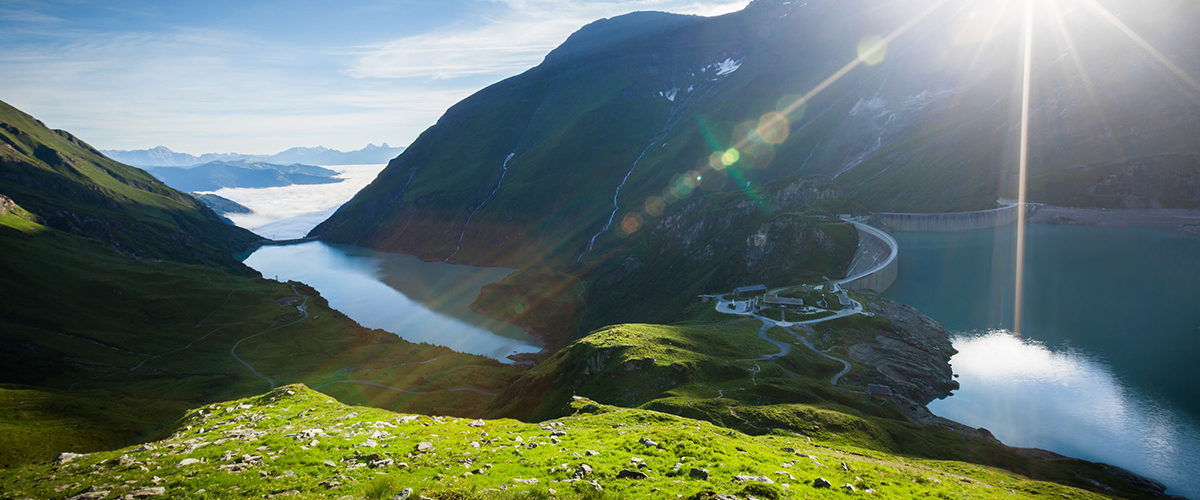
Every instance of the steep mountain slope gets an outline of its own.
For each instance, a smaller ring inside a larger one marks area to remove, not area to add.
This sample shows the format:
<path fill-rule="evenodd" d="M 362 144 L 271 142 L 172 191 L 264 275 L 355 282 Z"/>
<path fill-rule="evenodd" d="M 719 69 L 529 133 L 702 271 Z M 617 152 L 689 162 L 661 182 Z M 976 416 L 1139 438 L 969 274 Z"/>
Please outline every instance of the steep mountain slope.
<path fill-rule="evenodd" d="M 868 210 L 934 211 L 990 208 L 1001 197 L 1014 197 L 1021 94 L 1022 9 L 1010 2 L 810 1 L 758 0 L 739 12 L 711 19 L 639 12 L 598 22 L 581 29 L 533 69 L 484 89 L 454 106 L 403 153 L 374 182 L 311 234 L 327 240 L 413 253 L 429 259 L 523 266 L 546 260 L 583 260 L 626 239 L 626 217 L 640 217 L 644 228 L 682 208 L 678 200 L 723 191 L 753 192 L 767 181 L 781 177 L 820 176 L 835 189 L 834 195 Z M 1087 2 L 1035 3 L 1032 69 L 1030 175 L 1052 178 L 1070 166 L 1130 162 L 1149 155 L 1196 154 L 1200 109 L 1191 75 L 1200 74 L 1200 55 L 1186 28 L 1200 16 L 1196 3 L 1175 1 L 1144 10 L 1135 2 L 1105 2 L 1106 6 L 1184 75 L 1175 74 Z M 1177 204 L 1158 184 L 1137 186 L 1140 197 Z M 1062 188 L 1050 183 L 1037 193 L 1056 200 Z M 877 52 L 871 41 L 897 35 Z M 798 106 L 801 95 L 821 89 Z"/>
<path fill-rule="evenodd" d="M 191 196 L 170 188 L 144 171 L 111 160 L 67 132 L 47 129 L 40 121 L 0 101 L 0 193 L 38 217 L 45 225 L 59 230 L 105 241 L 118 251 L 145 258 L 164 258 L 182 262 L 214 265 L 243 272 L 250 272 L 232 257 L 232 253 L 244 250 L 260 238 L 247 231 L 226 224 L 211 210 Z"/>
<path fill-rule="evenodd" d="M 749 436 L 703 422 L 645 410 L 620 409 L 576 400 L 569 416 L 537 424 L 507 420 L 471 420 L 420 415 L 401 415 L 377 409 L 348 407 L 302 385 L 282 387 L 261 396 L 207 406 L 188 413 L 164 438 L 135 447 L 86 455 L 64 454 L 52 463 L 0 471 L 0 481 L 11 496 L 88 498 L 151 497 L 227 498 L 232 495 L 249 497 L 338 498 L 561 498 L 841 498 L 848 494 L 876 494 L 887 498 L 946 497 L 985 498 L 1106 498 L 1098 494 L 972 464 L 900 457 L 845 445 L 832 446 L 796 435 Z"/>

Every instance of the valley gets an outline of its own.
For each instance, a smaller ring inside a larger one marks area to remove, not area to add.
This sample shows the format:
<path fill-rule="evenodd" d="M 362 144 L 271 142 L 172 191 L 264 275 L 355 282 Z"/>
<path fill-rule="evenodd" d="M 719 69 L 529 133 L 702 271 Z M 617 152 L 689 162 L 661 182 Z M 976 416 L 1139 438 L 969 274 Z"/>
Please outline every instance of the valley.
<path fill-rule="evenodd" d="M 1149 8 L 1131 0 L 981 1 L 836 0 L 675 3 L 615 2 L 487 2 L 324 8 L 265 0 L 221 7 L 163 4 L 143 12 L 120 0 L 108 6 L 25 5 L 0 19 L 11 101 L 126 149 L 102 149 L 0 101 L 0 498 L 315 498 L 416 500 L 590 498 L 786 499 L 797 498 L 1200 498 L 1200 403 L 1193 388 L 1199 351 L 1200 215 L 1200 55 L 1192 33 L 1200 3 L 1170 0 Z M 275 151 L 297 144 L 358 145 L 398 136 L 410 146 L 293 147 L 276 154 L 188 154 L 149 144 L 176 144 L 189 151 Z M 63 23 L 51 37 L 38 23 Z"/>

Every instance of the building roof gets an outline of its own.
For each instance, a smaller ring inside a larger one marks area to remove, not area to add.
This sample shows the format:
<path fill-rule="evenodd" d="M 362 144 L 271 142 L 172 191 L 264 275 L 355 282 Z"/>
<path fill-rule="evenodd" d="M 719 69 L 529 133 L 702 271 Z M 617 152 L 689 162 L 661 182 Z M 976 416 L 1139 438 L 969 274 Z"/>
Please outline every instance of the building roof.
<path fill-rule="evenodd" d="M 765 292 L 767 290 L 766 286 L 762 284 L 754 284 L 756 285 L 751 285 L 734 288 L 735 293 Z"/>

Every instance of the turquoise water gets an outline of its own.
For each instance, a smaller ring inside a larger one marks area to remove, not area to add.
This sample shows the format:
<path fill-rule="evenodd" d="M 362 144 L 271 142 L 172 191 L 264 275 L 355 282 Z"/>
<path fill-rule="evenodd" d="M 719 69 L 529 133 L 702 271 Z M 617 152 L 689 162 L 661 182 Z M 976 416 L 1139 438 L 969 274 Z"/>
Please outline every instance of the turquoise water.
<path fill-rule="evenodd" d="M 461 352 L 483 355 L 506 362 L 511 354 L 536 352 L 541 349 L 535 340 L 519 328 L 475 313 L 468 308 L 484 285 L 498 281 L 511 273 L 513 269 L 485 268 L 423 261 L 413 256 L 378 252 L 351 246 L 332 245 L 316 241 L 292 245 L 260 247 L 243 261 L 269 279 L 301 281 L 317 289 L 330 305 L 366 327 L 383 329 L 410 341 L 442 345 Z"/>
<path fill-rule="evenodd" d="M 1200 497 L 1200 366 L 1200 239 L 1156 229 L 1035 225 L 1028 226 L 1020 335 L 1013 334 L 1015 227 L 957 233 L 895 233 L 900 248 L 898 281 L 884 295 L 919 308 L 951 330 L 958 353 L 951 361 L 962 388 L 953 396 L 929 405 L 936 414 L 970 425 L 987 428 L 1008 445 L 1040 448 L 1121 466 L 1165 483 L 1172 493 Z"/>

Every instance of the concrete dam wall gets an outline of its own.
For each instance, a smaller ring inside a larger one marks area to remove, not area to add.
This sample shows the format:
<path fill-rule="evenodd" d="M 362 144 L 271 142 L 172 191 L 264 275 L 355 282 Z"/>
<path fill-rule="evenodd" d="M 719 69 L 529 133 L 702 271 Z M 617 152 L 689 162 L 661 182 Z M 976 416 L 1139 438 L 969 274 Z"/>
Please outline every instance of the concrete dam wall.
<path fill-rule="evenodd" d="M 1019 212 L 1017 203 L 1008 206 L 985 210 L 966 212 L 936 213 L 877 213 L 873 215 L 873 220 L 891 231 L 946 232 L 965 231 L 990 228 L 1016 223 Z"/>
<path fill-rule="evenodd" d="M 881 293 L 893 284 L 897 276 L 898 268 L 898 244 L 891 236 L 879 229 L 854 221 L 849 221 L 858 228 L 859 243 L 849 269 L 848 277 L 837 283 L 848 290 Z"/>

